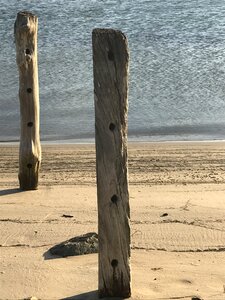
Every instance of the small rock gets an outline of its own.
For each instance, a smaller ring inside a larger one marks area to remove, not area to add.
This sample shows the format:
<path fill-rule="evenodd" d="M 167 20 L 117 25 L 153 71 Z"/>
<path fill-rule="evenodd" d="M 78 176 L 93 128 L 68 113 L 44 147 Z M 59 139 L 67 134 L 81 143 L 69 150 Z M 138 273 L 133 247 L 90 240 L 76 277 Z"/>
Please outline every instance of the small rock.
<path fill-rule="evenodd" d="M 73 218 L 73 216 L 71 215 L 63 214 L 62 217 L 67 218 Z"/>
<path fill-rule="evenodd" d="M 195 297 L 195 296 L 190 299 L 192 300 L 203 300 L 203 298 Z"/>
<path fill-rule="evenodd" d="M 98 251 L 98 237 L 97 233 L 92 232 L 79 236 L 78 236 L 63 242 L 53 247 L 49 250 L 52 255 L 55 255 L 63 257 L 81 255 L 93 253 L 97 253 Z"/>
<path fill-rule="evenodd" d="M 165 213 L 160 216 L 160 217 L 164 217 L 168 216 L 168 213 Z"/>
<path fill-rule="evenodd" d="M 151 270 L 155 271 L 162 270 L 162 268 L 160 267 L 157 268 L 156 266 L 155 268 L 151 268 Z"/>

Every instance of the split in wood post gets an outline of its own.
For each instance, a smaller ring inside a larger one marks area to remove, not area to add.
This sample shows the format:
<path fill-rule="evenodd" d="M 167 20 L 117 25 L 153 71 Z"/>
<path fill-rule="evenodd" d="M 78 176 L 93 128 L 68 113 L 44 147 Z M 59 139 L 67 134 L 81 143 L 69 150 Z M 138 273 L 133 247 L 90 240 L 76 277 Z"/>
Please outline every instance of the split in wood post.
<path fill-rule="evenodd" d="M 128 100 L 127 96 L 128 92 L 128 70 L 129 58 L 127 40 L 124 34 L 120 31 L 109 29 L 95 29 L 92 34 L 93 52 L 94 84 L 95 110 L 96 146 L 97 183 L 98 205 L 98 225 L 99 247 L 99 297 L 119 297 L 126 298 L 131 295 L 130 278 L 130 215 L 127 172 L 127 122 Z"/>
<path fill-rule="evenodd" d="M 21 127 L 19 162 L 19 182 L 21 190 L 30 190 L 37 189 L 38 185 L 38 176 L 41 160 L 41 150 L 39 130 L 39 93 L 38 76 L 37 53 L 37 38 L 38 20 L 36 16 L 29 12 L 18 12 L 15 27 L 16 57 L 19 73 L 19 93 L 20 105 Z"/>

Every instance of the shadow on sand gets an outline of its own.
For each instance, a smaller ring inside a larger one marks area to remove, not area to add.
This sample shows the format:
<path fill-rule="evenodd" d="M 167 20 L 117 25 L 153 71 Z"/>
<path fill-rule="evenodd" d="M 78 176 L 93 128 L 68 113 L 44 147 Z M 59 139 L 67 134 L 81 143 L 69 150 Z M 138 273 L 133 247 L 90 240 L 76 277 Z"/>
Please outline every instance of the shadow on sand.
<path fill-rule="evenodd" d="M 0 190 L 0 196 L 4 196 L 14 194 L 24 192 L 20 189 L 18 188 L 14 188 L 10 189 Z"/>
<path fill-rule="evenodd" d="M 45 251 L 43 255 L 44 259 L 45 260 L 58 259 L 63 258 L 63 257 L 56 255 L 52 255 L 50 251 L 48 249 L 46 252 Z"/>
<path fill-rule="evenodd" d="M 60 299 L 61 300 L 95 300 L 99 299 L 98 296 L 98 291 L 93 291 L 85 293 L 84 293 L 77 295 L 73 296 Z"/>
<path fill-rule="evenodd" d="M 59 299 L 62 300 L 97 300 L 99 299 L 98 295 L 98 291 L 96 290 L 97 291 L 93 291 L 85 293 L 84 293 L 77 295 L 65 298 Z M 101 298 L 101 300 L 121 300 L 124 298 L 119 298 L 112 297 L 108 298 Z"/>

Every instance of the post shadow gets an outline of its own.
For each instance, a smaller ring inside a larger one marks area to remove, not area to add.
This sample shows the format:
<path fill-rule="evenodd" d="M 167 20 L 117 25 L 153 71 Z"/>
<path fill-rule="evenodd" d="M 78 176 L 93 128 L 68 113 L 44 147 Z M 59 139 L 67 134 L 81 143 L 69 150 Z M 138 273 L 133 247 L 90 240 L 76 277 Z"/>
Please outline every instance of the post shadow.
<path fill-rule="evenodd" d="M 17 188 L 12 188 L 8 189 L 0 190 L 0 196 L 4 196 L 14 194 L 23 192 L 21 189 Z"/>
<path fill-rule="evenodd" d="M 69 297 L 63 298 L 59 300 L 95 300 L 99 299 L 98 296 L 98 291 L 96 290 L 97 291 L 93 291 L 80 294 Z"/>
<path fill-rule="evenodd" d="M 105 300 L 122 300 L 125 298 L 112 297 L 108 298 L 110 297 L 99 298 L 98 295 L 98 291 L 96 290 L 94 291 L 88 292 L 80 294 L 73 296 L 60 299 L 61 300 L 100 300 L 98 299 Z"/>

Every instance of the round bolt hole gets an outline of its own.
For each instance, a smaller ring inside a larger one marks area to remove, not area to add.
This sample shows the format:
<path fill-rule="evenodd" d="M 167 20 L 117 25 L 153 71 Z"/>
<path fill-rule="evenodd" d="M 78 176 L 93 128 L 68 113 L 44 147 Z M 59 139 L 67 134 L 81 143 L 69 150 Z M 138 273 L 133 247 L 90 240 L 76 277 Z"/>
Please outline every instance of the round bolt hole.
<path fill-rule="evenodd" d="M 111 266 L 114 268 L 118 266 L 118 260 L 114 259 L 111 261 Z"/>
<path fill-rule="evenodd" d="M 30 49 L 27 48 L 25 51 L 26 56 L 27 55 L 31 55 L 31 53 Z"/>
<path fill-rule="evenodd" d="M 116 127 L 114 123 L 110 123 L 109 128 L 111 131 L 114 131 L 115 127 Z"/>
<path fill-rule="evenodd" d="M 33 122 L 28 122 L 27 125 L 28 127 L 32 127 L 33 126 Z"/>
<path fill-rule="evenodd" d="M 112 51 L 110 49 L 108 52 L 108 59 L 111 61 L 115 60 L 114 59 L 114 55 Z"/>
<path fill-rule="evenodd" d="M 31 88 L 27 88 L 27 92 L 30 93 L 32 93 L 32 89 Z"/>
<path fill-rule="evenodd" d="M 27 168 L 31 169 L 32 168 L 32 164 L 28 163 L 27 166 Z"/>
<path fill-rule="evenodd" d="M 117 203 L 118 199 L 117 195 L 113 195 L 111 198 L 111 200 L 113 203 Z"/>

